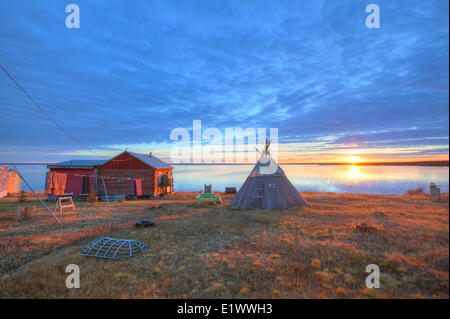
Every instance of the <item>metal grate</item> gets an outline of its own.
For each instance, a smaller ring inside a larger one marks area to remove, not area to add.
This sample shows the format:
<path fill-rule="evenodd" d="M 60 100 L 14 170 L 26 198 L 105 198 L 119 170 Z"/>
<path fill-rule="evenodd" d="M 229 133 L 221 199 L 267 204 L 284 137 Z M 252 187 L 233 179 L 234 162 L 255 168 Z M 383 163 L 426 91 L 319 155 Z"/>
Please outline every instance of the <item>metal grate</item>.
<path fill-rule="evenodd" d="M 117 239 L 105 237 L 101 237 L 91 242 L 82 250 L 81 249 L 80 255 L 87 256 L 99 257 L 103 258 L 116 259 L 129 258 L 140 254 L 148 250 L 147 246 L 141 242 L 133 240 L 121 239 Z"/>

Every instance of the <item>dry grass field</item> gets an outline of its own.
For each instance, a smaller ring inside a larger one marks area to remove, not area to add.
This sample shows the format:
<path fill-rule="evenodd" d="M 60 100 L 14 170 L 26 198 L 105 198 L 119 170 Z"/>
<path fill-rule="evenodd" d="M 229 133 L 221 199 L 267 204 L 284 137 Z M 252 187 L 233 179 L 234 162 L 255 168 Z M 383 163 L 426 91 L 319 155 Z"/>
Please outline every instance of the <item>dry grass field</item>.
<path fill-rule="evenodd" d="M 37 202 L 0 202 L 0 298 L 449 298 L 449 213 L 448 198 L 443 202 L 431 202 L 426 195 L 390 196 L 355 194 L 301 193 L 311 206 L 306 208 L 294 208 L 282 211 L 234 211 L 229 208 L 229 201 L 224 201 L 224 206 L 200 205 L 193 201 L 194 193 L 178 193 L 173 198 L 163 201 L 130 201 L 111 204 L 110 210 L 105 203 L 77 203 L 76 211 L 58 215 L 64 223 L 58 225 Z M 150 251 L 133 258 L 124 260 L 110 260 L 80 256 L 79 252 L 87 243 L 100 236 L 133 239 L 144 242 Z M 381 287 L 377 289 L 365 289 L 365 269 L 367 264 L 378 264 L 381 271 Z M 65 285 L 66 274 L 65 269 L 68 264 L 78 264 L 81 272 L 81 289 L 67 289 Z M 17 206 L 37 206 L 30 220 L 17 220 Z M 135 221 L 154 219 L 156 226 L 140 229 L 134 227 Z M 376 228 L 372 231 L 362 232 L 355 227 L 363 222 Z"/>

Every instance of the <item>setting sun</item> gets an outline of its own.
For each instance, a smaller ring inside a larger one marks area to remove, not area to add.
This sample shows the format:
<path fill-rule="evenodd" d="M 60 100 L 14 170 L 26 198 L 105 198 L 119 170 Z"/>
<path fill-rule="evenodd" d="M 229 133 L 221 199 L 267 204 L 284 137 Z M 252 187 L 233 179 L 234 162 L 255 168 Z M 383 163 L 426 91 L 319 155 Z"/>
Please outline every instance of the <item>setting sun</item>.
<path fill-rule="evenodd" d="M 360 158 L 357 156 L 351 156 L 349 157 L 345 160 L 345 161 L 349 163 L 357 163 L 361 162 L 361 158 Z"/>

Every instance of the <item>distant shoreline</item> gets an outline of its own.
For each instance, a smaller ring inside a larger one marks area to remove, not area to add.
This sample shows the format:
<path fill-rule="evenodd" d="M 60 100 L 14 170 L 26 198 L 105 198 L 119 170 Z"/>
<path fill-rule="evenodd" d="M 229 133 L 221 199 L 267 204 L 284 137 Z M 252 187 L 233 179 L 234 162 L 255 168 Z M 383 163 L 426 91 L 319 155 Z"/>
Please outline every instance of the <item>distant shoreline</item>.
<path fill-rule="evenodd" d="M 346 166 L 424 166 L 445 167 L 449 167 L 449 161 L 423 161 L 421 162 L 372 162 L 350 163 L 343 163 L 339 162 L 327 163 L 278 163 L 282 166 L 287 165 L 314 165 L 331 166 L 335 165 Z M 178 166 L 201 165 L 255 165 L 255 163 L 182 163 L 180 164 L 172 164 L 170 165 Z"/>
<path fill-rule="evenodd" d="M 327 166 L 333 165 L 356 166 L 421 166 L 444 167 L 449 167 L 449 161 L 416 161 L 414 162 L 372 162 L 350 163 L 335 162 L 325 163 L 278 163 L 281 165 L 329 165 Z M 202 165 L 206 166 L 211 165 L 253 165 L 256 163 L 180 163 L 178 164 L 170 164 L 176 166 L 195 166 Z M 37 163 L 14 163 L 14 164 L 19 165 L 49 165 L 56 164 L 52 162 L 46 163 L 39 162 Z M 12 165 L 13 163 L 4 163 L 0 163 L 0 165 Z"/>
<path fill-rule="evenodd" d="M 449 161 L 418 161 L 416 162 L 365 162 L 352 164 L 344 163 L 321 163 L 317 165 L 347 165 L 368 166 L 433 166 L 442 167 L 449 166 Z"/>

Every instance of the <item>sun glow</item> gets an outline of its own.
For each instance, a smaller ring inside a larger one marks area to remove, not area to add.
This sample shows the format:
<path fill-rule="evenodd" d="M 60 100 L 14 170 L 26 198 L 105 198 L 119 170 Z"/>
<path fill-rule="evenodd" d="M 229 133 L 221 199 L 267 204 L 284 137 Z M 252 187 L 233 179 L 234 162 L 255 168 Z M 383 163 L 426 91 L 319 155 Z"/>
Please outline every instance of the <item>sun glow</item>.
<path fill-rule="evenodd" d="M 361 158 L 360 158 L 357 156 L 351 156 L 347 158 L 344 160 L 348 163 L 352 163 L 353 164 L 358 163 L 362 161 Z"/>

